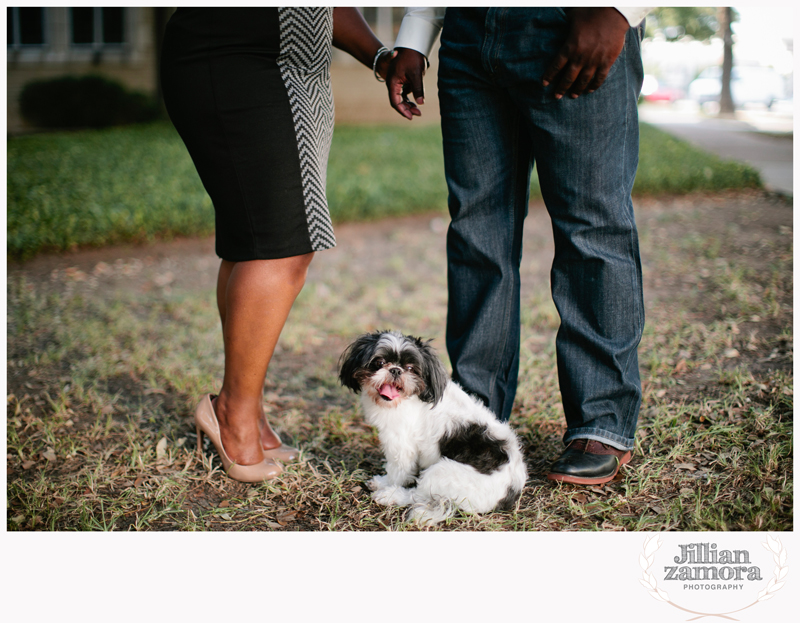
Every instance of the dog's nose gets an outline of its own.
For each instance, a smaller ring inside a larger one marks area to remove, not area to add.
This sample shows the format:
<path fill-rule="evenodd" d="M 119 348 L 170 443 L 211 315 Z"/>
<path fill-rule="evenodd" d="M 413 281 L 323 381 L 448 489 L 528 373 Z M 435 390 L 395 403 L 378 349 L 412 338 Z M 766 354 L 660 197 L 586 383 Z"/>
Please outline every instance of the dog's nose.
<path fill-rule="evenodd" d="M 391 373 L 393 377 L 397 378 L 401 376 L 402 374 L 402 369 L 398 367 L 394 367 L 390 369 L 390 373 Z"/>

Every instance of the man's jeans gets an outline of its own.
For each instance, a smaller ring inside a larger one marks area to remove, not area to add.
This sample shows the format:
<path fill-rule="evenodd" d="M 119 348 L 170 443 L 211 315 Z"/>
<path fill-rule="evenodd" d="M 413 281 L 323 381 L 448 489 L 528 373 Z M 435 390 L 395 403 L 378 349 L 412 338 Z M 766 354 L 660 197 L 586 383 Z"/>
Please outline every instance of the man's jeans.
<path fill-rule="evenodd" d="M 520 342 L 520 267 L 523 222 L 527 213 L 531 167 L 536 161 L 541 189 L 554 228 L 555 254 L 551 274 L 552 295 L 562 321 L 556 340 L 560 388 L 568 427 L 563 442 L 579 438 L 597 439 L 620 449 L 632 449 L 641 397 L 637 350 L 644 324 L 641 267 L 631 196 L 638 160 L 638 128 L 637 101 L 643 77 L 640 49 L 640 29 L 630 29 L 623 50 L 601 88 L 591 94 L 555 100 L 551 87 L 541 87 L 541 77 L 565 38 L 567 21 L 561 8 L 448 8 L 441 39 L 439 93 L 451 223 L 447 237 L 449 294 L 447 344 L 456 381 L 487 404 L 501 420 L 509 419 L 516 391 Z"/>

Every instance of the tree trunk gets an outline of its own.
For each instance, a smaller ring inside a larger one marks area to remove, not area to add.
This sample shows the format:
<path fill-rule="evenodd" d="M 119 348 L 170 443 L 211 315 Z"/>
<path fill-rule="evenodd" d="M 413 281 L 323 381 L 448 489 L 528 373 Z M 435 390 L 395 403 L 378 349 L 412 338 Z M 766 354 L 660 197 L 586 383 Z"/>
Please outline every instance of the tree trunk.
<path fill-rule="evenodd" d="M 721 23 L 724 47 L 722 73 L 722 85 L 720 97 L 720 107 L 719 114 L 729 116 L 733 115 L 735 108 L 731 88 L 731 79 L 733 66 L 732 35 L 731 23 L 732 21 L 732 10 L 729 6 L 721 9 Z"/>

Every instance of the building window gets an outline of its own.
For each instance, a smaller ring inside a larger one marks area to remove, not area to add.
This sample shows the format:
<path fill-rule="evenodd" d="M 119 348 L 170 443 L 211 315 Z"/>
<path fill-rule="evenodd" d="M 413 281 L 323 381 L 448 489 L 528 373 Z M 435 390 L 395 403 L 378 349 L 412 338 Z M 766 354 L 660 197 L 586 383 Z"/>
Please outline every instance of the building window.
<path fill-rule="evenodd" d="M 72 41 L 73 45 L 90 45 L 94 47 L 101 47 L 111 45 L 119 45 L 125 43 L 124 30 L 124 9 L 120 7 L 75 7 L 70 9 L 71 18 L 70 22 Z"/>
<path fill-rule="evenodd" d="M 41 46 L 45 44 L 44 9 L 32 7 L 7 7 L 7 46 L 15 48 L 23 46 Z"/>

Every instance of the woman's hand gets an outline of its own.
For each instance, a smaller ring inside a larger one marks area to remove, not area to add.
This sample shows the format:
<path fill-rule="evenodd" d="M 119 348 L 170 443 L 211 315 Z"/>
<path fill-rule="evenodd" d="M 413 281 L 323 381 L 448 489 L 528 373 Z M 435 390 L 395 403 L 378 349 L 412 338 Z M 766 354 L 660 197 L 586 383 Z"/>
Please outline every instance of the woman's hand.
<path fill-rule="evenodd" d="M 387 79 L 387 87 L 391 106 L 400 114 L 410 120 L 415 116 L 421 116 L 421 112 L 418 106 L 424 103 L 424 90 L 423 79 L 426 67 L 426 59 L 422 54 L 414 50 L 406 48 L 395 49 L 395 54 L 389 67 L 389 75 Z M 414 97 L 413 101 L 408 99 L 409 92 Z"/>
<path fill-rule="evenodd" d="M 375 71 L 381 79 L 386 80 L 389 67 L 391 63 L 392 59 L 394 59 L 397 54 L 397 51 L 389 51 L 383 53 L 376 64 Z"/>

